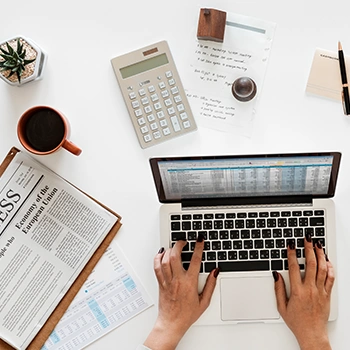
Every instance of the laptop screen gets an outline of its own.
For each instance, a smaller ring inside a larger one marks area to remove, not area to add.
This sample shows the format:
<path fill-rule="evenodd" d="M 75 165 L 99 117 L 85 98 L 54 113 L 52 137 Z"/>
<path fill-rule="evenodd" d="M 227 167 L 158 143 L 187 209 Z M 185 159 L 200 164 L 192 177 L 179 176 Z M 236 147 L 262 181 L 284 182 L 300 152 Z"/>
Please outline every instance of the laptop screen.
<path fill-rule="evenodd" d="M 160 202 L 176 202 L 186 199 L 252 197 L 279 196 L 297 196 L 330 197 L 334 195 L 335 186 L 340 160 L 340 153 L 334 152 L 330 153 L 295 154 L 232 156 L 155 158 L 150 160 Z"/>

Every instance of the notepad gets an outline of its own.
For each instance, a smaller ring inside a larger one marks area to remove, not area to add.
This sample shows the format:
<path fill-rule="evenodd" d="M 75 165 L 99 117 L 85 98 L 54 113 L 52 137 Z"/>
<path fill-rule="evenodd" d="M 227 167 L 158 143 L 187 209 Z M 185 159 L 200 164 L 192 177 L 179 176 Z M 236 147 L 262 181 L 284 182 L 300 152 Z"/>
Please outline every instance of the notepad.
<path fill-rule="evenodd" d="M 341 96 L 342 88 L 340 71 L 337 51 L 333 51 L 317 48 L 315 52 L 306 88 L 306 92 L 338 101 L 341 101 Z M 347 71 L 350 71 L 350 56 L 345 56 Z M 348 73 L 348 81 L 350 77 Z"/>

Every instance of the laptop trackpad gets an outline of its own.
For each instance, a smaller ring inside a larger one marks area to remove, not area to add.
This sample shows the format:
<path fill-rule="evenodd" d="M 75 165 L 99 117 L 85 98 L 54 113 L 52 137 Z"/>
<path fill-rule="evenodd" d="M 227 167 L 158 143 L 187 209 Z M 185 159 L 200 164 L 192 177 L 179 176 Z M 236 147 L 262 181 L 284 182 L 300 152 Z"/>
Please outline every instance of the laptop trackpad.
<path fill-rule="evenodd" d="M 221 319 L 224 321 L 229 321 L 269 320 L 278 319 L 280 316 L 277 310 L 274 289 L 274 284 L 271 277 L 233 277 L 229 278 L 221 278 L 220 282 L 221 302 Z"/>

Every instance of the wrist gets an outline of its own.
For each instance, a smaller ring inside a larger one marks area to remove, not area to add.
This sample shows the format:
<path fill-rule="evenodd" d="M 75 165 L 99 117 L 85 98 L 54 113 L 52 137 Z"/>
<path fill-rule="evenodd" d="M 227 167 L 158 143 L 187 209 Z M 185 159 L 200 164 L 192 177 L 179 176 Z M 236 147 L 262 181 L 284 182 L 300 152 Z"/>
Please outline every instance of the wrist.
<path fill-rule="evenodd" d="M 301 350 L 331 350 L 331 348 L 327 333 L 324 333 L 326 334 L 320 336 L 320 335 L 314 336 L 316 337 L 309 336 L 304 339 L 300 340 L 298 338 L 299 345 Z"/>
<path fill-rule="evenodd" d="M 174 350 L 180 341 L 183 336 L 187 331 L 180 328 L 182 327 L 176 327 L 176 324 L 174 322 L 168 325 L 161 321 L 162 320 L 157 319 L 155 324 L 152 330 L 144 343 L 144 345 L 154 350 Z"/>

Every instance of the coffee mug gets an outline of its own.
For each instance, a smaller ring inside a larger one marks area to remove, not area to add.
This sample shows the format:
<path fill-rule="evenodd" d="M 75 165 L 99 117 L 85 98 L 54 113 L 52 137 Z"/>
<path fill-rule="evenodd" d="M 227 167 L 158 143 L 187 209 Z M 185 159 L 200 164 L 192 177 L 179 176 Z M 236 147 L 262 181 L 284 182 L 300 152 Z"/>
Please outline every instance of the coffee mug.
<path fill-rule="evenodd" d="M 34 106 L 23 113 L 18 122 L 17 127 L 17 133 L 19 140 L 24 148 L 30 152 L 37 155 L 45 155 L 50 154 L 58 150 L 62 147 L 73 154 L 77 156 L 83 151 L 81 149 L 68 140 L 70 128 L 67 120 L 61 112 L 54 108 L 47 106 Z"/>

